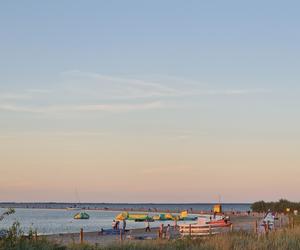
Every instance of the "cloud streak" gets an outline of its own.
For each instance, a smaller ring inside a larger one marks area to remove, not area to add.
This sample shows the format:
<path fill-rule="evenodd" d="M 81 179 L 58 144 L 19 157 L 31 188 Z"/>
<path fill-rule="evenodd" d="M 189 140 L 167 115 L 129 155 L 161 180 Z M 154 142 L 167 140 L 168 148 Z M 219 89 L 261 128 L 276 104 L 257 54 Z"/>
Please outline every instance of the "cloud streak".
<path fill-rule="evenodd" d="M 128 112 L 133 111 L 159 109 L 173 106 L 178 107 L 175 102 L 186 97 L 217 96 L 231 96 L 250 95 L 262 93 L 269 93 L 270 91 L 263 89 L 202 89 L 200 83 L 176 79 L 172 78 L 165 81 L 161 79 L 157 81 L 142 80 L 133 78 L 112 76 L 74 70 L 61 73 L 61 80 L 55 84 L 53 84 L 51 89 L 45 89 L 33 87 L 21 91 L 15 92 L 8 91 L 0 94 L 0 111 L 13 112 L 40 113 L 71 112 Z"/>
<path fill-rule="evenodd" d="M 30 107 L 21 105 L 9 104 L 0 104 L 0 110 L 5 111 L 18 112 L 35 113 L 40 113 L 40 109 L 35 107 Z"/>
<path fill-rule="evenodd" d="M 23 93 L 15 92 L 17 93 L 11 92 L 7 92 L 5 93 L 1 93 L 0 96 L 0 100 L 28 100 L 32 98 L 33 97 L 29 94 L 25 92 Z"/>
<path fill-rule="evenodd" d="M 5 111 L 17 112 L 36 113 L 46 113 L 69 112 L 95 112 L 99 111 L 108 112 L 126 112 L 142 110 L 147 110 L 163 108 L 164 104 L 161 102 L 158 101 L 154 102 L 150 102 L 130 104 L 93 104 L 73 105 L 51 106 L 39 107 L 31 106 L 27 106 L 7 104 L 0 104 L 0 110 Z"/>
<path fill-rule="evenodd" d="M 140 98 L 167 97 L 201 96 L 202 95 L 233 95 L 243 95 L 263 93 L 267 93 L 271 91 L 262 88 L 248 89 L 201 89 L 202 84 L 198 82 L 185 81 L 184 79 L 180 79 L 180 82 L 175 86 L 172 81 L 167 83 L 162 80 L 159 82 L 142 80 L 124 77 L 119 77 L 111 76 L 88 72 L 83 72 L 74 70 L 76 71 L 71 71 L 63 72 L 62 74 L 67 82 L 66 87 L 71 93 L 79 93 L 83 95 L 98 96 L 98 97 L 116 99 L 136 99 Z"/>
<path fill-rule="evenodd" d="M 164 107 L 164 105 L 159 101 L 155 102 L 151 102 L 135 104 L 103 104 L 87 105 L 83 105 L 72 107 L 76 111 L 103 111 L 122 112 L 126 112 L 136 110 L 145 110 L 156 109 Z"/>
<path fill-rule="evenodd" d="M 170 87 L 160 83 L 132 78 L 111 76 L 88 72 L 74 71 L 68 71 L 62 73 L 63 79 L 63 83 L 64 87 L 68 93 L 85 95 L 91 97 L 97 97 L 107 99 L 135 99 L 144 98 L 159 97 L 174 96 L 181 95 L 180 90 Z"/>
<path fill-rule="evenodd" d="M 272 92 L 270 90 L 262 89 L 226 89 L 222 90 L 206 90 L 197 92 L 196 94 L 201 95 L 218 95 L 229 96 L 244 95 L 255 94 L 264 93 L 268 93 Z"/>

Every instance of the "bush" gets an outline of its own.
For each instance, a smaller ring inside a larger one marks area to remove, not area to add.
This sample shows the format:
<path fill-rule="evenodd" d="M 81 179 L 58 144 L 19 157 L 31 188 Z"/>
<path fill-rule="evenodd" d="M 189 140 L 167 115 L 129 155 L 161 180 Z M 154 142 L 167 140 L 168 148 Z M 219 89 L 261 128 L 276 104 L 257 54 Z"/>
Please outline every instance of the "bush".
<path fill-rule="evenodd" d="M 0 250 L 64 250 L 68 249 L 64 246 L 59 245 L 54 243 L 52 243 L 41 237 L 37 238 L 34 237 L 35 233 L 35 231 L 31 229 L 28 234 L 28 236 L 25 236 L 24 233 L 21 228 L 19 222 L 14 222 L 13 224 L 8 230 L 5 237 L 4 238 L 0 240 Z"/>
<path fill-rule="evenodd" d="M 275 202 L 268 202 L 260 201 L 256 202 L 251 205 L 251 209 L 255 212 L 267 212 L 269 208 L 272 212 L 277 212 L 282 213 L 287 211 L 285 210 L 289 207 L 291 211 L 296 210 L 300 211 L 300 203 L 298 202 L 291 202 L 285 199 L 280 199 L 279 201 Z"/>

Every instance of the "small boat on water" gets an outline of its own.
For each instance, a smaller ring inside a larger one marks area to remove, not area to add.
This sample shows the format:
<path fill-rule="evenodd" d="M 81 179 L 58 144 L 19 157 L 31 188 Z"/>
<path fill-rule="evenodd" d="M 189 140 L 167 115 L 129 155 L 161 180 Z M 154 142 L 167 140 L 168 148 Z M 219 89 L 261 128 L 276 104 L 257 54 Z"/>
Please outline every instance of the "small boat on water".
<path fill-rule="evenodd" d="M 81 210 L 81 208 L 79 207 L 66 207 L 66 210 Z"/>
<path fill-rule="evenodd" d="M 90 218 L 89 214 L 88 214 L 85 212 L 78 212 L 80 213 L 75 214 L 73 218 L 76 219 L 89 219 Z"/>

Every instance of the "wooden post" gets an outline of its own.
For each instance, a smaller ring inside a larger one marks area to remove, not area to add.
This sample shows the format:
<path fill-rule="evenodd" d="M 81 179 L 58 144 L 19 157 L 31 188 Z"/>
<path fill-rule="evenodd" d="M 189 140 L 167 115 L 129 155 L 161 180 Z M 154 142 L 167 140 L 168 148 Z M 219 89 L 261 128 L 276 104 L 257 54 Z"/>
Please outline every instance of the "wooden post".
<path fill-rule="evenodd" d="M 123 231 L 122 233 L 123 230 L 120 229 L 119 232 L 120 230 L 120 241 L 124 240 L 123 239 L 123 233 L 122 235 Z"/>
<path fill-rule="evenodd" d="M 280 216 L 279 221 L 279 227 L 282 228 L 282 216 Z"/>
<path fill-rule="evenodd" d="M 81 227 L 80 232 L 80 242 L 82 245 L 84 236 L 83 230 Z"/>
<path fill-rule="evenodd" d="M 37 239 L 37 232 L 35 231 L 32 235 L 32 238 L 35 242 Z"/>
<path fill-rule="evenodd" d="M 211 223 L 210 225 L 209 223 L 209 235 L 213 234 L 212 233 Z"/>
<path fill-rule="evenodd" d="M 189 224 L 189 235 L 191 238 L 191 232 L 192 232 L 191 228 L 191 224 Z"/>
<path fill-rule="evenodd" d="M 254 231 L 256 235 L 258 231 L 258 221 L 256 220 L 254 224 Z"/>
<path fill-rule="evenodd" d="M 233 224 L 231 224 L 230 227 L 230 232 L 233 232 Z"/>
<path fill-rule="evenodd" d="M 294 218 L 292 216 L 292 228 L 294 228 L 295 223 L 294 222 Z"/>

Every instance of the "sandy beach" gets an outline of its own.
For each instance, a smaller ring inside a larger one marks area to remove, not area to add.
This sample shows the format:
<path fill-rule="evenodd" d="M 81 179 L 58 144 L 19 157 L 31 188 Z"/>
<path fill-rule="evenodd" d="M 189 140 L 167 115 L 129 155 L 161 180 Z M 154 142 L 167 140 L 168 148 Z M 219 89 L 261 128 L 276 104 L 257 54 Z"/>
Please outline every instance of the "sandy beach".
<path fill-rule="evenodd" d="M 233 225 L 233 230 L 236 231 L 242 230 L 247 231 L 254 231 L 255 229 L 256 222 L 258 222 L 262 219 L 263 215 L 261 214 L 255 214 L 247 215 L 243 214 L 241 215 L 231 215 L 230 218 Z M 84 232 L 83 237 L 83 241 L 92 244 L 107 245 L 122 241 L 121 240 L 120 235 L 115 235 L 97 232 Z M 127 230 L 126 234 L 123 237 L 123 241 L 142 240 L 152 240 L 158 238 L 158 228 L 151 228 L 151 232 L 145 232 L 145 229 L 135 229 Z M 73 243 L 80 243 L 80 232 L 76 233 L 71 233 L 61 234 L 47 235 L 45 236 L 48 240 L 59 243 L 65 245 Z M 173 222 L 164 222 L 164 226 L 170 223 L 171 227 L 171 238 L 176 238 L 180 237 L 179 231 L 174 229 Z M 283 217 L 282 218 L 281 222 L 287 223 L 287 218 Z M 279 227 L 279 220 L 276 226 Z M 194 222 L 190 222 L 193 224 Z"/>

